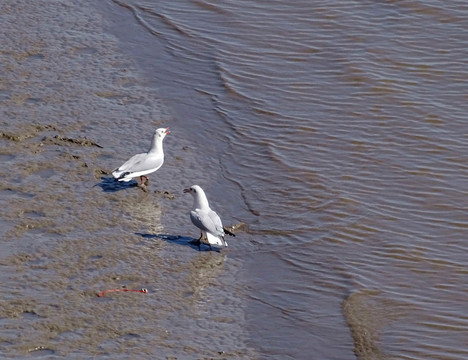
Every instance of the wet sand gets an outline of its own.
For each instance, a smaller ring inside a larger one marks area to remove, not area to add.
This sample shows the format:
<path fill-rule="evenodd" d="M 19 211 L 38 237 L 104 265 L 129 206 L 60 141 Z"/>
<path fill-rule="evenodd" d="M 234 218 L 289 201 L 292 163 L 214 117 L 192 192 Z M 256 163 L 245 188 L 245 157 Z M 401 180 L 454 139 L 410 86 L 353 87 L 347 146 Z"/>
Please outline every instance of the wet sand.
<path fill-rule="evenodd" d="M 151 139 L 141 136 L 156 127 L 166 125 L 170 119 L 156 91 L 145 83 L 145 78 L 119 51 L 116 39 L 104 32 L 102 19 L 87 2 L 55 1 L 45 3 L 16 0 L 0 4 L 2 43 L 0 60 L 4 68 L 0 80 L 0 103 L 2 111 L 0 134 L 1 183 L 0 188 L 0 257 L 2 293 L 0 300 L 0 352 L 5 358 L 58 356 L 72 358 L 96 356 L 113 359 L 140 356 L 155 358 L 255 358 L 254 352 L 246 346 L 246 335 L 242 325 L 241 285 L 235 285 L 235 277 L 241 265 L 221 252 L 198 251 L 187 243 L 192 239 L 185 234 L 165 234 L 161 221 L 161 211 L 173 208 L 179 196 L 170 185 L 172 180 L 164 176 L 164 166 L 158 173 L 150 175 L 150 183 L 147 193 L 132 184 L 115 184 L 108 173 L 137 149 L 146 150 Z M 172 157 L 168 162 L 169 174 L 181 172 L 177 164 L 184 161 L 184 148 L 169 136 L 164 142 Z M 98 299 L 97 292 L 113 288 L 148 289 L 148 293 L 117 292 Z"/>

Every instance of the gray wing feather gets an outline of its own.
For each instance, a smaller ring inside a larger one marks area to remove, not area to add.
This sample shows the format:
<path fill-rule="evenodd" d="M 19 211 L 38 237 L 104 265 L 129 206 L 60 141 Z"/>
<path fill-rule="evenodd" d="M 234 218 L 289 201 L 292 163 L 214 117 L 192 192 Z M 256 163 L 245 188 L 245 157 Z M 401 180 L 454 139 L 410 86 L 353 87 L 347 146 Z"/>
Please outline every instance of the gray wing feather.
<path fill-rule="evenodd" d="M 163 157 L 149 157 L 146 153 L 137 154 L 132 157 L 115 171 L 122 173 L 128 172 L 131 173 L 138 172 L 160 167 L 163 163 Z"/>
<path fill-rule="evenodd" d="M 208 211 L 191 211 L 190 215 L 193 224 L 197 227 L 204 231 L 210 232 L 212 234 L 216 236 L 224 236 L 224 232 L 221 219 L 212 209 Z"/>

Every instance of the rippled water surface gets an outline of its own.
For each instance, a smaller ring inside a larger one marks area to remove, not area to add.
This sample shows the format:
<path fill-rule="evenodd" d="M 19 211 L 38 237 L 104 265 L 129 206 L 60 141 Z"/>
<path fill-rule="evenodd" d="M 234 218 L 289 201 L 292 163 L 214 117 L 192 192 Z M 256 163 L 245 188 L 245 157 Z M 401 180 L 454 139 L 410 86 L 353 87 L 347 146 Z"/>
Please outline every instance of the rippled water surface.
<path fill-rule="evenodd" d="M 167 137 L 167 162 L 155 178 L 155 186 L 178 194 L 174 201 L 137 196 L 136 188 L 105 195 L 100 189 L 91 197 L 101 199 L 92 208 L 106 214 L 90 235 L 103 233 L 107 242 L 126 231 L 134 235 L 121 241 L 134 251 L 120 262 L 123 270 L 150 250 L 152 261 L 163 263 L 153 274 L 166 297 L 147 301 L 153 318 L 161 318 L 166 334 L 159 328 L 160 343 L 151 343 L 151 322 L 143 321 L 144 335 L 134 325 L 121 343 L 140 345 L 147 355 L 151 346 L 162 347 L 166 356 L 289 359 L 467 359 L 468 317 L 466 313 L 468 248 L 466 244 L 468 196 L 468 127 L 467 123 L 468 39 L 466 35 L 468 8 L 463 1 L 216 1 L 198 0 L 170 1 L 112 0 L 91 6 L 111 45 L 99 45 L 118 53 L 119 58 L 100 64 L 92 46 L 78 47 L 75 52 L 96 62 L 88 65 L 99 75 L 113 66 L 111 91 L 101 84 L 91 84 L 103 103 L 79 106 L 80 128 L 63 119 L 68 134 L 77 135 L 78 130 L 99 140 L 104 149 L 79 154 L 98 166 L 109 168 L 142 147 L 145 136 L 157 123 L 171 126 L 172 134 Z M 246 222 L 249 230 L 238 235 L 223 253 L 199 253 L 185 244 L 186 237 L 197 236 L 185 213 L 191 202 L 176 192 L 193 182 L 203 186 L 226 223 Z M 150 226 L 142 212 L 158 207 L 163 227 Z M 20 202 L 30 194 L 7 185 L 2 192 Z M 215 343 L 206 349 L 185 333 L 200 332 Z M 151 276 L 139 267 L 128 282 L 147 282 Z M 53 168 L 34 172 L 37 178 L 59 178 Z M 85 278 L 104 287 L 106 278 L 88 272 Z M 7 164 L 16 162 L 14 151 L 2 151 L 1 157 Z M 162 283 L 158 270 L 168 276 L 173 266 L 175 273 Z M 91 246 L 91 255 L 81 266 L 101 254 Z M 163 301 L 163 313 L 153 310 L 157 301 Z M 122 213 L 122 226 L 109 228 Z M 100 347 L 111 356 L 111 342 Z M 60 232 L 67 233 L 62 225 L 48 224 Z M 47 136 L 50 127 L 33 130 Z M 78 187 L 76 196 L 92 196 Z M 25 236 L 16 228 L 6 235 Z M 87 170 L 79 170 L 75 176 L 84 178 Z M 101 110 L 103 117 L 86 117 Z M 28 217 L 42 217 L 39 209 Z M 49 248 L 45 242 L 38 250 L 44 252 Z M 87 292 L 81 281 L 74 285 Z M 5 249 L 14 253 L 9 242 Z M 36 56 L 29 61 L 44 61 Z"/>

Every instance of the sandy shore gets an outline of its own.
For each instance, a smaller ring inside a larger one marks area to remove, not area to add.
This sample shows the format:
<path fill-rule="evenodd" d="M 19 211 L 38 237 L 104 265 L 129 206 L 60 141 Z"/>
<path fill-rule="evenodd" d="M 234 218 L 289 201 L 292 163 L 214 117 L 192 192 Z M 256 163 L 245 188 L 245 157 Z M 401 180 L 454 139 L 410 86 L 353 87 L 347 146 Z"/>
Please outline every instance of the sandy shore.
<path fill-rule="evenodd" d="M 165 122 L 165 110 L 155 91 L 145 85 L 144 78 L 119 51 L 117 40 L 105 32 L 102 17 L 85 1 L 77 2 L 69 0 L 40 2 L 13 0 L 0 4 L 2 44 L 0 59 L 3 69 L 0 81 L 1 126 L 0 131 L 0 157 L 2 161 L 0 193 L 0 257 L 2 293 L 0 300 L 0 353 L 5 357 L 22 357 L 29 353 L 81 358 L 98 355 L 104 358 L 126 358 L 138 355 L 161 358 L 193 357 L 252 358 L 252 352 L 245 347 L 245 335 L 239 323 L 241 305 L 236 295 L 242 289 L 232 286 L 233 278 L 240 265 L 217 252 L 195 252 L 180 234 L 162 234 L 161 207 L 171 207 L 172 196 L 164 196 L 165 180 L 161 179 L 147 193 L 131 186 L 124 188 L 117 187 L 106 179 L 108 172 L 135 150 L 135 143 L 144 150 L 150 139 L 142 139 L 141 134 Z M 99 299 L 95 293 L 108 289 L 123 287 L 130 289 L 148 288 L 149 294 L 119 292 Z M 219 301 L 218 293 L 229 286 L 230 295 Z M 210 344 L 202 343 L 202 338 L 210 339 Z"/>

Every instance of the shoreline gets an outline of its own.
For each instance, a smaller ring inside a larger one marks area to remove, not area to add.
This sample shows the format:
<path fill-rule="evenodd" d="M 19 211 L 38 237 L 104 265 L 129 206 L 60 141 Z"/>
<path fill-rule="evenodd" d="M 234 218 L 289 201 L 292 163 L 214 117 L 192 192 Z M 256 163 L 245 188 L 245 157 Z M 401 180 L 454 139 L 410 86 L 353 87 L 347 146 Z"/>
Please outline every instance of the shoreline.
<path fill-rule="evenodd" d="M 3 356 L 13 358 L 33 352 L 40 356 L 99 356 L 103 358 L 126 358 L 129 353 L 147 356 L 190 356 L 252 358 L 252 351 L 245 346 L 244 331 L 238 324 L 242 305 L 237 294 L 230 294 L 218 305 L 216 301 L 231 284 L 240 264 L 221 253 L 195 252 L 187 243 L 185 233 L 163 235 L 166 231 L 161 224 L 161 214 L 168 209 L 179 210 L 186 200 L 157 196 L 156 190 L 167 190 L 172 175 L 181 177 L 180 162 L 184 161 L 183 146 L 169 136 L 164 147 L 170 155 L 165 176 L 152 174 L 149 194 L 130 187 L 117 191 L 106 191 L 102 185 L 110 169 L 140 148 L 146 148 L 150 141 L 141 135 L 168 122 L 168 116 L 157 90 L 149 86 L 144 76 L 120 50 L 118 40 L 106 31 L 106 20 L 90 3 L 78 5 L 71 1 L 53 1 L 46 5 L 21 0 L 0 6 L 4 20 L 0 26 L 7 36 L 0 57 L 7 70 L 0 80 L 0 100 L 4 115 L 1 121 L 0 156 L 6 165 L 0 190 L 0 201 L 4 204 L 0 219 L 3 251 L 0 260 L 3 269 L 0 281 L 9 290 L 0 297 L 0 316 L 5 330 L 0 331 L 0 351 Z M 148 294 L 119 293 L 100 298 L 95 294 L 111 288 L 148 288 Z M 213 339 L 209 345 L 200 341 L 200 335 Z"/>

